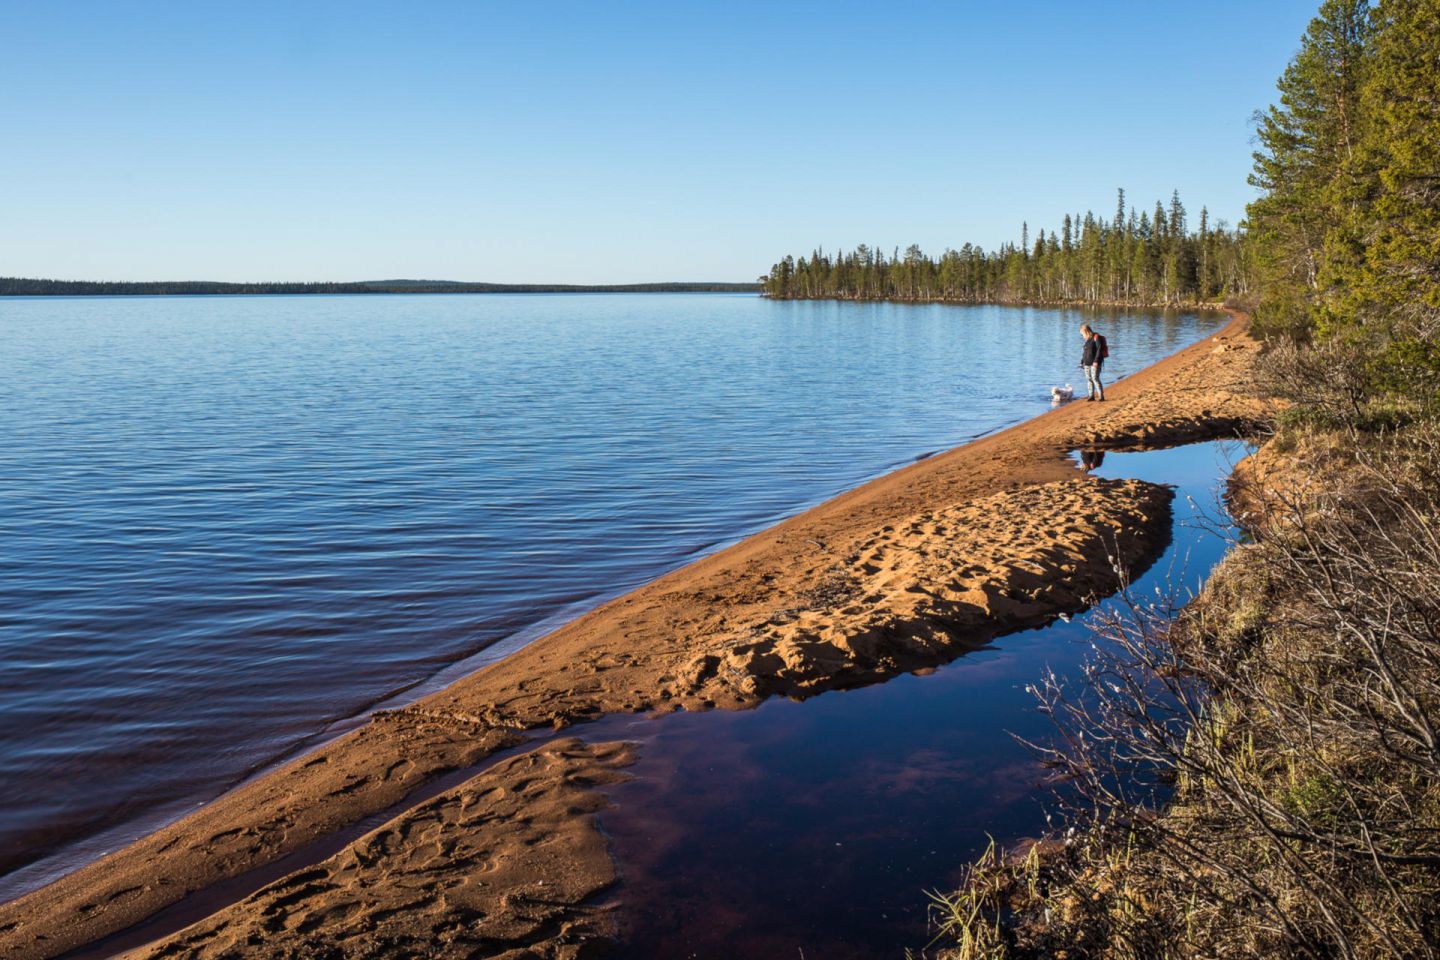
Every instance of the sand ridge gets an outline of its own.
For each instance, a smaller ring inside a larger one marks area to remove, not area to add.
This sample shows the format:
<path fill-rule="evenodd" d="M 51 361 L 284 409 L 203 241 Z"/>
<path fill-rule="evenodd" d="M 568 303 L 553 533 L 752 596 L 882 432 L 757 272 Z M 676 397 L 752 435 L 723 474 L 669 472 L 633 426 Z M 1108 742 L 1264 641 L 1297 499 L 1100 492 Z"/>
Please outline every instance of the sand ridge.
<path fill-rule="evenodd" d="M 617 711 L 747 707 L 775 694 L 797 696 L 867 682 L 959 655 L 1002 631 L 1045 622 L 1115 587 L 1114 559 L 1133 569 L 1158 552 L 1168 534 L 1168 491 L 1152 485 L 1099 480 L 1081 473 L 1065 452 L 1080 446 L 1130 447 L 1230 435 L 1265 422 L 1271 412 L 1249 386 L 1257 347 L 1239 318 L 1221 332 L 1111 387 L 1107 404 L 1072 404 L 874 481 L 598 608 L 485 669 L 402 710 L 380 713 L 359 729 L 232 792 L 204 809 L 0 909 L 0 958 L 48 958 L 122 930 L 191 893 L 293 853 L 321 835 L 385 810 L 418 785 L 513 744 L 517 728 L 558 727 Z"/>
<path fill-rule="evenodd" d="M 1077 612 L 1119 586 L 1114 560 L 1133 569 L 1144 565 L 1168 543 L 1170 490 L 1152 484 L 1074 477 L 901 518 L 845 542 L 809 542 L 785 586 L 746 587 L 729 595 L 692 590 L 664 591 L 637 616 L 628 616 L 552 671 L 497 683 L 503 672 L 491 671 L 393 714 L 435 720 L 447 718 L 505 728 L 559 727 L 603 712 L 750 707 L 773 695 L 798 697 L 864 683 L 949 660 L 1004 631 L 1042 625 L 1060 614 Z"/>
<path fill-rule="evenodd" d="M 390 958 L 576 958 L 611 934 L 613 923 L 609 906 L 591 901 L 618 878 L 603 837 L 593 826 L 593 814 L 606 803 L 598 788 L 623 778 L 620 769 L 633 761 L 631 747 L 622 743 L 587 745 L 573 738 L 554 742 L 503 762 L 382 825 L 323 862 L 276 881 L 242 901 L 165 940 L 124 955 L 132 960 L 275 958 L 385 957 Z"/>
<path fill-rule="evenodd" d="M 280 858 L 364 816 L 391 807 L 435 775 L 470 766 L 521 740 L 514 732 L 420 721 L 400 725 L 384 722 L 370 723 L 343 739 L 345 750 L 319 750 L 263 777 L 182 819 L 182 829 L 165 828 L 98 862 L 106 865 L 104 881 L 96 885 L 87 867 L 0 909 L 0 956 L 53 956 L 130 926 L 198 890 Z M 33 933 L 26 919 L 38 913 L 46 919 Z"/>
<path fill-rule="evenodd" d="M 1062 613 L 1076 612 L 1117 587 L 1117 574 L 1106 558 L 1126 557 L 1142 564 L 1168 541 L 1170 490 L 1133 481 L 1073 480 L 1054 482 L 901 519 L 846 545 L 817 545 L 808 578 L 812 586 L 795 592 L 785 604 L 712 605 L 702 616 L 677 618 L 665 649 L 644 660 L 626 656 L 617 644 L 609 657 L 571 670 L 649 674 L 661 670 L 650 687 L 635 676 L 630 709 L 702 709 L 713 704 L 750 705 L 776 694 L 794 697 L 875 681 L 905 671 L 945 662 L 1007 630 L 1039 625 Z M 543 702 L 522 688 L 495 692 L 492 709 L 522 721 L 533 710 L 562 711 L 576 694 L 592 697 L 595 684 L 563 691 L 547 690 Z"/>
<path fill-rule="evenodd" d="M 1147 483 L 1100 481 L 1060 481 L 928 513 L 886 528 L 859 543 L 806 598 L 806 606 L 772 627 L 751 628 L 760 636 L 730 644 L 715 669 L 716 680 L 728 679 L 742 695 L 791 695 L 870 681 L 954 658 L 958 649 L 976 645 L 999 633 L 1081 610 L 1117 587 L 1117 570 L 1094 562 L 1097 557 L 1129 558 L 1141 566 L 1168 541 L 1170 490 Z"/>

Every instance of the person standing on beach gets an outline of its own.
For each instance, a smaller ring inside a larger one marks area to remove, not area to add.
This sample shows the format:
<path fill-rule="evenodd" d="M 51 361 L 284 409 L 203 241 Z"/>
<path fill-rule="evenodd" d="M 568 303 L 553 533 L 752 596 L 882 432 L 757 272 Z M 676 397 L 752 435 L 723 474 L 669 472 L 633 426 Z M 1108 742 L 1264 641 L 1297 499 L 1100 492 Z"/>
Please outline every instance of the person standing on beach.
<path fill-rule="evenodd" d="M 1095 332 L 1088 323 L 1082 325 L 1080 330 L 1084 339 L 1084 346 L 1082 352 L 1081 366 L 1085 371 L 1089 393 L 1087 401 L 1104 401 L 1104 388 L 1100 378 L 1106 351 L 1104 338 Z"/>

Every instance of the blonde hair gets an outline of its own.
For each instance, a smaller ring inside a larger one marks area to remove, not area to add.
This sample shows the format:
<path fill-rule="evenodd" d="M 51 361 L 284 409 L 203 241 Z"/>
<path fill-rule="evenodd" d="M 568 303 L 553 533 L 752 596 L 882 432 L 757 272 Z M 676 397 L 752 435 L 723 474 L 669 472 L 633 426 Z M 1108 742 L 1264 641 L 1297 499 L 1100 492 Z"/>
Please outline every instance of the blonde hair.
<path fill-rule="evenodd" d="M 1087 322 L 1081 325 L 1080 329 L 1082 333 L 1093 333 L 1093 329 L 1091 327 Z"/>

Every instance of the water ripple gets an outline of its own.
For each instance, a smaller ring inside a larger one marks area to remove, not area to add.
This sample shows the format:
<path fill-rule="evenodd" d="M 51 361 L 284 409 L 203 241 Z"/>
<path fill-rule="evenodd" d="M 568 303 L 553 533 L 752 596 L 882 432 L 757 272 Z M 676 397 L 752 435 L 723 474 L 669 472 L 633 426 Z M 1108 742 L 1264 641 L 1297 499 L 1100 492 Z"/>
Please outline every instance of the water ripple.
<path fill-rule="evenodd" d="M 749 296 L 564 296 L 49 299 L 0 301 L 0 665 L 0 872 L 67 848 L 119 840 L 211 796 L 342 719 L 494 643 L 624 590 L 885 471 L 1045 409 L 1049 386 L 1078 380 L 1078 315 L 1066 311 L 765 302 Z M 1114 352 L 1113 373 L 1132 371 L 1215 328 L 1216 316 L 1103 316 Z"/>

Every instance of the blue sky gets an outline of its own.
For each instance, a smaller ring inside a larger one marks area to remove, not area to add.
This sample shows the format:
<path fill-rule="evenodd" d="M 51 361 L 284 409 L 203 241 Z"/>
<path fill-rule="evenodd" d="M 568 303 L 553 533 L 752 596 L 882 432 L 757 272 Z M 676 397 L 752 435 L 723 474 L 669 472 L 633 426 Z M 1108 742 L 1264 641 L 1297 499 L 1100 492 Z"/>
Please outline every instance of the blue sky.
<path fill-rule="evenodd" d="M 724 3 L 256 2 L 94 2 L 0 0 L 0 275 L 98 279 L 337 280 L 403 277 L 504 281 L 751 280 L 782 254 L 863 243 L 939 250 L 971 240 L 991 247 L 1090 207 L 1109 217 L 1118 185 L 1147 207 L 1177 188 L 1191 210 L 1236 222 L 1249 198 L 1250 112 L 1265 105 L 1318 0 L 1175 2 Z"/>

